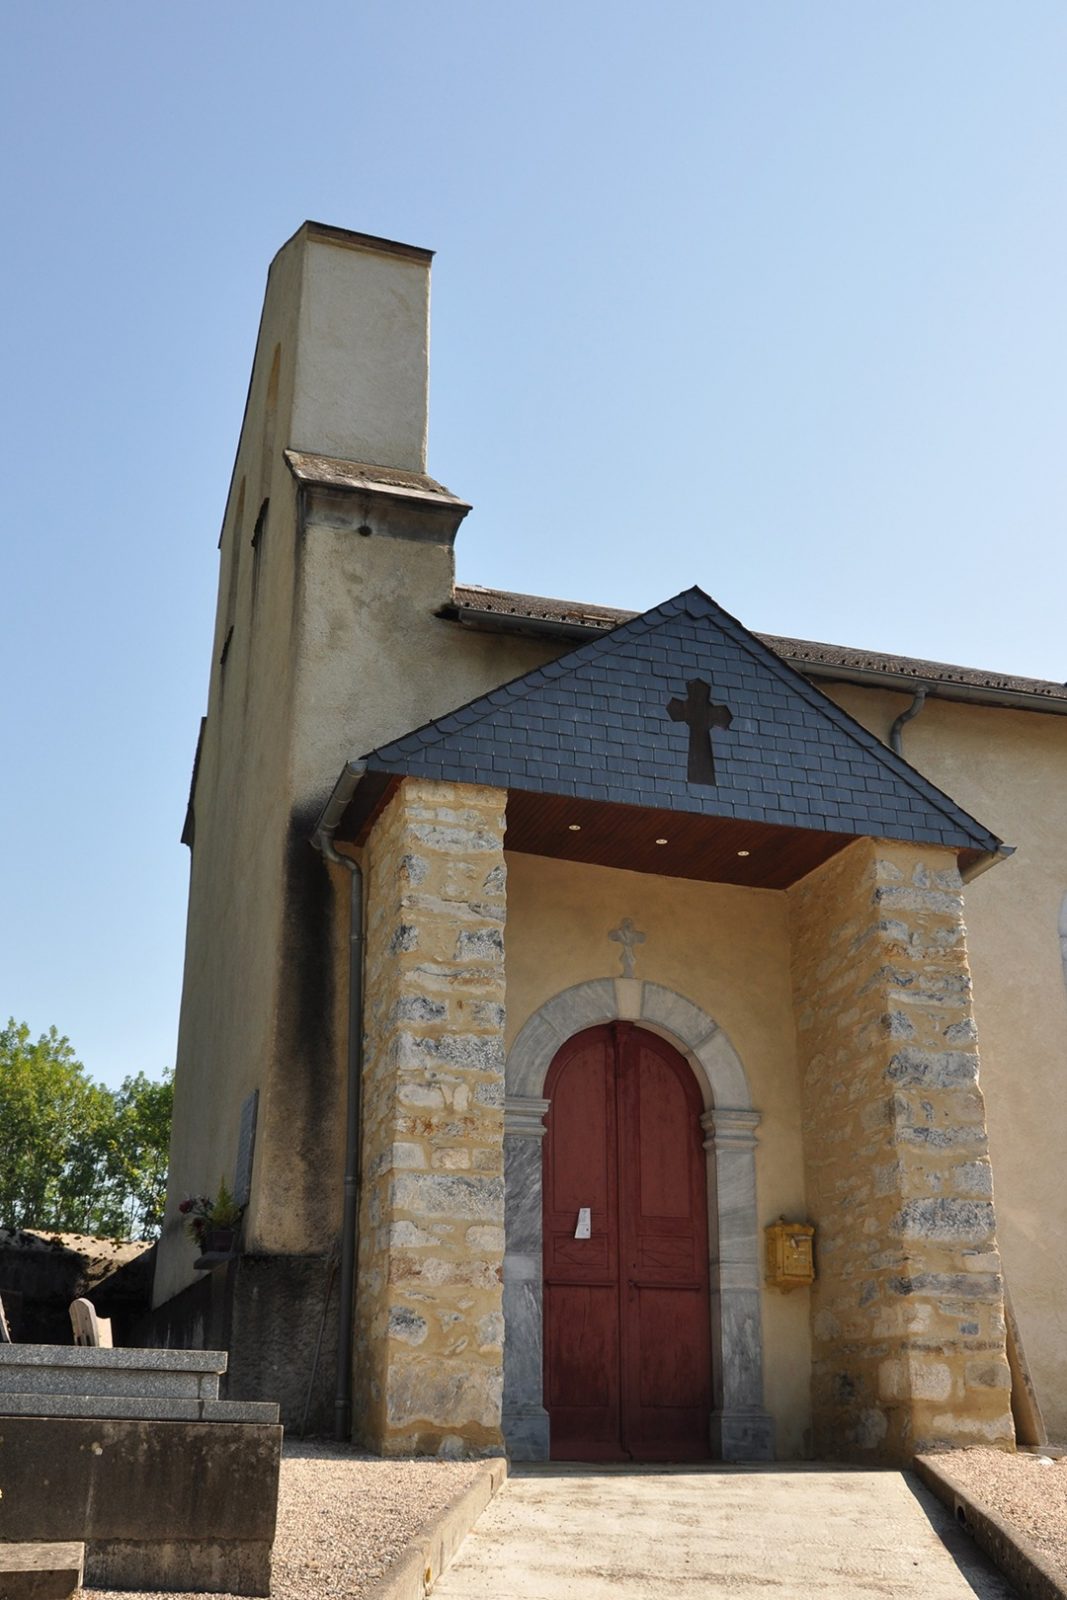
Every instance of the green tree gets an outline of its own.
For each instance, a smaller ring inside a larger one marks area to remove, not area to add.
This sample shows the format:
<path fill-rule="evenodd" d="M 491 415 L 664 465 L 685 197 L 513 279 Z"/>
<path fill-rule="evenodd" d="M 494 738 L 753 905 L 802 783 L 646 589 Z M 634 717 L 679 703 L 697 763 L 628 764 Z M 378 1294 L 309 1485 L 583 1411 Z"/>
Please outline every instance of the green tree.
<path fill-rule="evenodd" d="M 143 1072 L 125 1079 L 120 1088 L 112 1093 L 114 1113 L 105 1163 L 110 1211 L 100 1219 L 100 1231 L 126 1238 L 147 1238 L 159 1235 L 165 1206 L 173 1096 L 173 1072 L 168 1070 L 160 1081 L 149 1079 Z"/>
<path fill-rule="evenodd" d="M 34 1042 L 26 1025 L 12 1020 L 0 1032 L 0 1226 L 80 1231 L 114 1237 L 147 1237 L 158 1230 L 165 1186 L 172 1094 L 172 1074 L 157 1083 L 140 1073 L 113 1092 L 91 1081 L 69 1042 L 53 1027 Z"/>

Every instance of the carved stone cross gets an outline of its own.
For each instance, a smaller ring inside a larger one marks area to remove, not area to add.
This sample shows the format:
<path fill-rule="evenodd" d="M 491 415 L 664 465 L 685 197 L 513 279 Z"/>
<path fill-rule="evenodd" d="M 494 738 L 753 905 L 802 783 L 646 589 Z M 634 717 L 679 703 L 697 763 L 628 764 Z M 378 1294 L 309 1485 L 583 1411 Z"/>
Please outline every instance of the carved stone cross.
<path fill-rule="evenodd" d="M 687 723 L 689 730 L 689 743 L 687 777 L 690 783 L 715 786 L 716 780 L 711 732 L 714 728 L 728 729 L 732 722 L 732 714 L 727 707 L 712 703 L 710 686 L 706 681 L 698 679 L 687 682 L 687 699 L 672 698 L 666 707 L 672 720 Z"/>
<path fill-rule="evenodd" d="M 625 917 L 617 928 L 609 933 L 609 938 L 622 946 L 620 956 L 622 967 L 622 976 L 626 978 L 634 978 L 635 956 L 634 947 L 644 942 L 647 934 L 637 930 L 631 918 Z"/>

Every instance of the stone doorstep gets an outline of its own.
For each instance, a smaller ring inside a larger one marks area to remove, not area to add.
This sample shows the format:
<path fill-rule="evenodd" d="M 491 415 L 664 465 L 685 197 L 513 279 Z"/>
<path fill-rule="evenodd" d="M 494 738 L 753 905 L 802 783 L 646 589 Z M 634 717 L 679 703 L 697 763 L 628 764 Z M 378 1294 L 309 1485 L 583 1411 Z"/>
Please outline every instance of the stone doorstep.
<path fill-rule="evenodd" d="M 83 1419 L 194 1422 L 246 1423 L 275 1425 L 279 1422 L 280 1408 L 275 1402 L 86 1394 L 10 1393 L 0 1392 L 0 1416 L 39 1417 L 66 1417 Z"/>
<path fill-rule="evenodd" d="M 4 1600 L 67 1600 L 78 1592 L 82 1585 L 84 1564 L 84 1543 L 8 1543 L 0 1542 L 0 1597 Z"/>
<path fill-rule="evenodd" d="M 128 1371 L 185 1372 L 222 1375 L 227 1371 L 228 1352 L 208 1350 L 117 1348 L 113 1349 L 43 1344 L 0 1344 L 0 1375 L 5 1367 L 66 1367 L 94 1369 L 119 1369 Z"/>

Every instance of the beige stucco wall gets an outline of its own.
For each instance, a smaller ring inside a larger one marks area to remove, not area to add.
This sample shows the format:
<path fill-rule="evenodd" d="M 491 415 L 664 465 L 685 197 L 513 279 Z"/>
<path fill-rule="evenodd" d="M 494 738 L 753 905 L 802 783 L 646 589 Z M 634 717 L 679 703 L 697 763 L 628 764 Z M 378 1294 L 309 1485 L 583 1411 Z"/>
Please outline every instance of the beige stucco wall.
<path fill-rule="evenodd" d="M 211 658 L 207 719 L 202 740 L 196 788 L 196 843 L 191 856 L 189 904 L 167 1210 L 153 1293 L 157 1304 L 193 1280 L 195 1251 L 184 1235 L 176 1207 L 185 1192 L 216 1192 L 220 1178 L 233 1179 L 241 1102 L 253 1088 L 261 1089 L 260 1123 L 269 1122 L 269 1086 L 265 1069 L 271 1053 L 275 961 L 283 908 L 283 856 L 290 796 L 278 777 L 287 764 L 288 725 L 294 678 L 294 567 L 284 553 L 295 516 L 294 484 L 271 438 L 283 430 L 291 393 L 291 353 L 300 288 L 300 261 L 293 252 L 279 256 L 271 271 L 271 297 L 264 311 L 246 414 L 220 540 L 219 596 Z M 269 522 L 257 556 L 250 543 L 261 505 L 270 498 Z M 267 406 L 274 352 L 280 348 L 277 394 Z M 233 630 L 224 666 L 220 659 L 230 626 Z"/>
<path fill-rule="evenodd" d="M 904 756 L 1017 850 L 1015 855 L 974 880 L 965 890 L 965 909 L 1001 1252 L 1006 1280 L 1051 1437 L 1067 1439 L 1067 1280 L 1064 1275 L 1062 1241 L 1067 1234 L 1067 1192 L 1061 1179 L 1067 1148 L 1067 999 L 1057 929 L 1060 904 L 1067 889 L 1067 718 L 934 699 L 904 730 Z M 830 684 L 832 697 L 883 738 L 910 697 Z"/>
<path fill-rule="evenodd" d="M 506 943 L 508 1045 L 532 1013 L 558 992 L 578 983 L 620 974 L 620 947 L 607 936 L 628 915 L 647 936 L 637 950 L 636 975 L 679 992 L 712 1016 L 731 1040 L 748 1074 L 753 1106 L 762 1113 L 756 1161 L 759 1224 L 806 1215 L 789 960 L 789 941 L 785 895 L 648 875 L 509 853 Z M 777 1424 L 777 1451 L 783 1459 L 805 1454 L 810 1417 L 810 1344 L 808 1290 L 782 1293 L 765 1288 L 763 1299 L 765 1404 Z"/>
<path fill-rule="evenodd" d="M 296 448 L 345 460 L 424 471 L 427 457 L 430 263 L 417 255 L 367 249 L 319 236 L 305 255 L 305 291 L 301 298 L 290 444 Z"/>

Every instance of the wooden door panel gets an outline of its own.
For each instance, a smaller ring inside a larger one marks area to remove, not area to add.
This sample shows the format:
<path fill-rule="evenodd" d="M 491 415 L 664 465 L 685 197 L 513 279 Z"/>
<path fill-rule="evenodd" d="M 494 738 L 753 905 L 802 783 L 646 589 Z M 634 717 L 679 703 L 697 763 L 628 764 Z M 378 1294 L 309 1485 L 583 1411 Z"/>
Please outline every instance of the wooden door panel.
<path fill-rule="evenodd" d="M 575 1213 L 585 1204 L 604 1214 L 613 1203 L 615 1157 L 614 1066 L 609 1039 L 580 1041 L 562 1062 L 552 1090 L 552 1142 L 553 1152 L 547 1196 L 549 1209 L 554 1213 Z"/>
<path fill-rule="evenodd" d="M 700 1269 L 695 1257 L 694 1241 L 690 1238 L 675 1238 L 644 1233 L 637 1240 L 635 1264 L 643 1278 L 662 1272 L 669 1283 L 680 1277 L 691 1278 L 699 1274 Z"/>
<path fill-rule="evenodd" d="M 617 1291 L 614 1285 L 606 1288 L 555 1284 L 546 1289 L 546 1387 L 545 1402 L 551 1416 L 553 1453 L 557 1459 L 581 1459 L 588 1454 L 610 1459 L 619 1456 L 619 1381 Z"/>
<path fill-rule="evenodd" d="M 663 1227 L 673 1222 L 682 1224 L 688 1235 L 691 1201 L 691 1180 L 687 1152 L 691 1106 L 682 1084 L 660 1053 L 637 1043 L 638 1060 L 634 1074 L 636 1103 L 632 1107 L 641 1134 L 638 1143 L 638 1169 L 639 1190 L 637 1212 L 643 1226 L 654 1220 Z"/>
<path fill-rule="evenodd" d="M 610 1259 L 609 1240 L 606 1232 L 592 1234 L 589 1239 L 576 1239 L 569 1233 L 555 1235 L 551 1246 L 554 1270 L 561 1272 L 564 1268 L 573 1267 L 581 1269 L 580 1278 L 595 1281 L 605 1274 L 610 1274 L 610 1281 L 615 1282 L 614 1262 Z"/>
<path fill-rule="evenodd" d="M 700 1097 L 688 1065 L 669 1045 L 631 1024 L 615 1024 L 585 1031 L 561 1047 L 544 1085 L 550 1106 L 544 1150 L 544 1268 L 545 1402 L 551 1418 L 552 1456 L 557 1459 L 706 1459 L 711 1390 L 706 1189 Z M 590 1239 L 574 1238 L 581 1207 L 591 1209 Z"/>
<path fill-rule="evenodd" d="M 550 1404 L 573 1410 L 599 1411 L 614 1405 L 616 1398 L 617 1343 L 612 1289 L 555 1285 L 551 1289 L 553 1336 L 549 1351 L 549 1379 L 547 1390 Z"/>
<path fill-rule="evenodd" d="M 544 1150 L 544 1258 L 545 1402 L 551 1418 L 552 1455 L 557 1459 L 618 1459 L 621 1454 L 619 1427 L 620 1396 L 617 1227 L 617 1146 L 614 1045 L 610 1030 L 603 1027 L 575 1037 L 558 1053 L 545 1085 L 551 1108 Z M 591 1237 L 574 1238 L 580 1207 L 591 1211 Z"/>
<path fill-rule="evenodd" d="M 700 1291 L 645 1289 L 638 1291 L 638 1322 L 640 1337 L 639 1402 L 642 1408 L 683 1408 L 700 1410 L 705 1423 L 710 1407 L 710 1375 L 707 1364 L 705 1345 L 700 1333 L 702 1307 L 698 1306 Z"/>
<path fill-rule="evenodd" d="M 621 1424 L 623 1440 L 634 1457 L 656 1458 L 666 1450 L 688 1459 L 706 1457 L 711 1394 L 709 1294 L 705 1164 L 700 1117 L 702 1104 L 689 1066 L 668 1044 L 633 1027 L 619 1037 L 618 1094 L 620 1170 L 633 1172 L 637 1181 L 621 1184 L 619 1201 L 620 1271 L 626 1280 L 620 1343 L 622 1362 Z"/>

